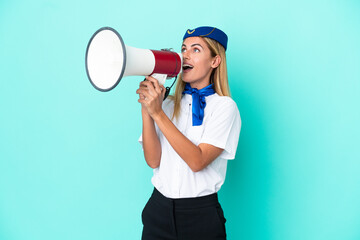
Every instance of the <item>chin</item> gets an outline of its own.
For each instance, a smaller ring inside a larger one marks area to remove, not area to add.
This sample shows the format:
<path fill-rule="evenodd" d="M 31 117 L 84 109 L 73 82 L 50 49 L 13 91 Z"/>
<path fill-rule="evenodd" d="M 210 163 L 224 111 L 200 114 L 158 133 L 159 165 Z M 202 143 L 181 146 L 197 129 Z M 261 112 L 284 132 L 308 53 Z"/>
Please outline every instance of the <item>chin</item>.
<path fill-rule="evenodd" d="M 191 79 L 187 78 L 189 77 L 184 77 L 183 74 L 181 78 L 182 80 L 183 81 L 187 83 L 191 83 Z"/>
<path fill-rule="evenodd" d="M 192 78 L 187 74 L 186 73 L 184 77 L 184 74 L 182 74 L 182 77 L 181 77 L 184 82 L 189 83 L 196 81 L 197 80 Z"/>
<path fill-rule="evenodd" d="M 188 79 L 183 79 L 182 78 L 183 82 L 191 84 L 197 81 L 186 80 Z"/>

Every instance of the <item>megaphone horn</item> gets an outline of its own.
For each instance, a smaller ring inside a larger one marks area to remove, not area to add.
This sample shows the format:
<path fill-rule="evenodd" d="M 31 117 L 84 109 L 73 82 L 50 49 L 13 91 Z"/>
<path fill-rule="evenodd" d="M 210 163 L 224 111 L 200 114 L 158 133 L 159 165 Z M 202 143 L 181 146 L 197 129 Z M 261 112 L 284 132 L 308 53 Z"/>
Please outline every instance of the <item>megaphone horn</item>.
<path fill-rule="evenodd" d="M 91 38 L 88 44 L 86 52 L 86 69 L 87 75 L 91 83 L 97 90 L 104 91 L 109 91 L 116 87 L 123 77 L 130 76 L 144 76 L 151 75 L 158 79 L 159 83 L 164 85 L 166 78 L 176 77 L 180 72 L 182 65 L 182 56 L 175 52 L 168 50 L 155 50 L 141 49 L 124 45 L 123 39 L 117 31 L 109 27 L 103 27 L 96 31 Z"/>

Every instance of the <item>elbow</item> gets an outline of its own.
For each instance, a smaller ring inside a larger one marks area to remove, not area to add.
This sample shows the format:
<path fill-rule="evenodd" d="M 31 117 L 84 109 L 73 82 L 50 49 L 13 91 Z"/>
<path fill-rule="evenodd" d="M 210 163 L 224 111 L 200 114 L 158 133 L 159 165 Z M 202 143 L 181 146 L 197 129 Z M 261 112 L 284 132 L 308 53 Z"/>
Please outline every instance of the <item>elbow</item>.
<path fill-rule="evenodd" d="M 192 171 L 196 173 L 196 172 L 200 172 L 202 170 L 206 167 L 205 165 L 201 163 L 196 163 L 198 164 L 193 164 L 190 166 L 189 166 Z"/>
<path fill-rule="evenodd" d="M 202 156 L 194 157 L 193 156 L 187 161 L 188 165 L 193 172 L 199 172 L 205 168 L 206 168 L 208 164 L 205 162 L 207 162 Z"/>
<path fill-rule="evenodd" d="M 148 166 L 153 169 L 158 168 L 160 165 L 161 153 L 159 154 L 147 154 L 145 150 L 144 153 L 145 160 Z"/>
<path fill-rule="evenodd" d="M 199 172 L 206 168 L 213 160 L 204 158 L 202 157 L 198 157 L 200 158 L 191 159 L 194 161 L 189 161 L 189 163 L 188 165 L 193 172 Z"/>
<path fill-rule="evenodd" d="M 151 159 L 146 159 L 146 162 L 149 167 L 153 169 L 158 168 L 160 164 L 160 160 L 155 159 L 149 160 Z"/>
<path fill-rule="evenodd" d="M 148 166 L 153 169 L 154 169 L 158 168 L 160 164 L 158 163 L 149 163 L 148 161 Z"/>
<path fill-rule="evenodd" d="M 195 173 L 199 172 L 203 169 L 201 168 L 191 168 L 191 170 Z"/>

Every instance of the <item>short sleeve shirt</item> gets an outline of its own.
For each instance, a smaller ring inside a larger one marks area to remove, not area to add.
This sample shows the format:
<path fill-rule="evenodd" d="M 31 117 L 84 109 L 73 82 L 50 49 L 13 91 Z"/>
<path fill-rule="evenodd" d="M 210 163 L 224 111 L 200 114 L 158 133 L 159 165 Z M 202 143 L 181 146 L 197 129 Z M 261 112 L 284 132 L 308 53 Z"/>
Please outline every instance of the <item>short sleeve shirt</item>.
<path fill-rule="evenodd" d="M 225 150 L 212 162 L 199 172 L 193 172 L 187 164 L 175 151 L 159 129 L 155 123 L 155 125 L 161 146 L 161 158 L 159 167 L 153 170 L 152 182 L 156 189 L 161 192 L 164 196 L 171 198 L 184 198 L 205 196 L 219 191 L 225 180 L 227 165 L 227 160 L 234 159 L 237 149 L 241 126 L 241 120 L 239 111 L 236 104 L 230 97 L 224 96 L 220 96 L 216 93 L 206 97 L 206 106 L 204 112 L 204 117 L 202 125 L 198 126 L 192 126 L 192 96 L 187 94 L 183 95 L 181 102 L 181 108 L 179 117 L 171 120 L 180 132 L 196 145 L 202 143 L 206 143 Z M 166 99 L 163 104 L 163 110 L 168 117 L 172 119 L 174 101 Z M 138 141 L 142 144 L 142 135 Z"/>

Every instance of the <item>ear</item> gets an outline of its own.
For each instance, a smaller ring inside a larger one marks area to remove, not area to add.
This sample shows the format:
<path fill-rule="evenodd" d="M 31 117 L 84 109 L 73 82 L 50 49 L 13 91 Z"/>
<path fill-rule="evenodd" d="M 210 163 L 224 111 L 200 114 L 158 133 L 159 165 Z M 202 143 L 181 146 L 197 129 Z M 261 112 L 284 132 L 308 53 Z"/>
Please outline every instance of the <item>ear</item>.
<path fill-rule="evenodd" d="M 211 67 L 215 69 L 216 68 L 220 65 L 221 61 L 221 57 L 218 55 L 217 55 L 212 59 L 211 66 Z"/>

